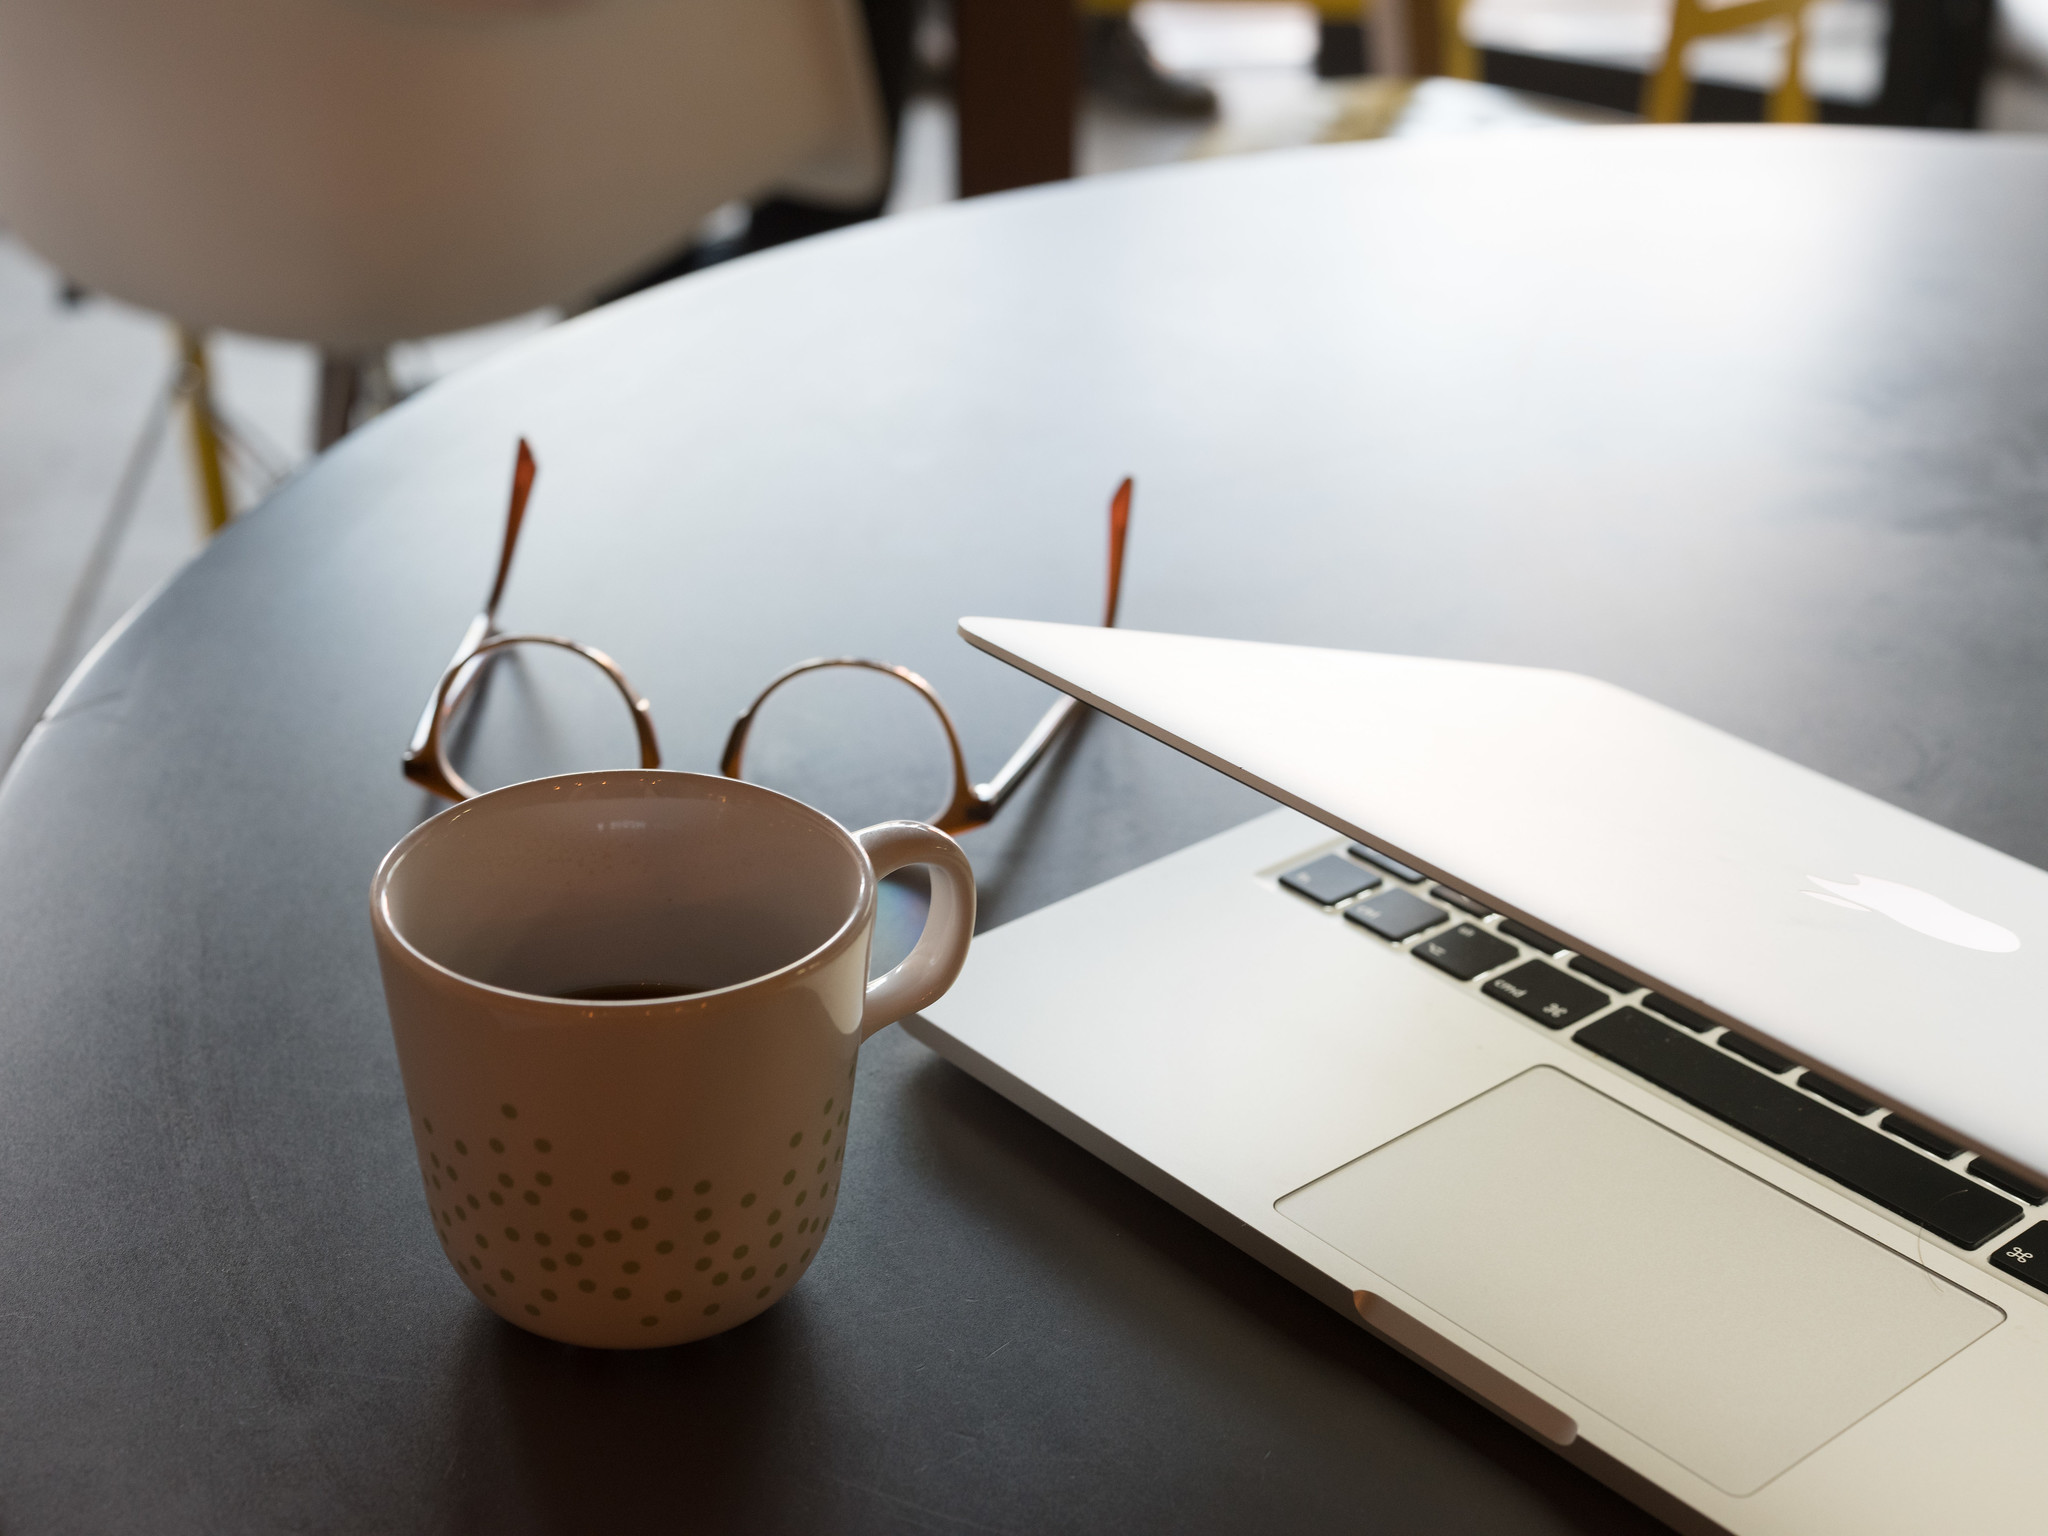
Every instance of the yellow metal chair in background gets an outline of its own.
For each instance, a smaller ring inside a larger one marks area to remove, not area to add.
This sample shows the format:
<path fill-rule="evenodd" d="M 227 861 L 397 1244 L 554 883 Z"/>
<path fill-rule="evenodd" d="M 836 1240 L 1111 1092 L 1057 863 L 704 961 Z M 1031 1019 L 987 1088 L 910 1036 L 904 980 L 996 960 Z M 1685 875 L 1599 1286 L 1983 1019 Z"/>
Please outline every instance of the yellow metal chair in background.
<path fill-rule="evenodd" d="M 1802 81 L 1806 9 L 1811 0 L 1741 0 L 1734 4 L 1710 7 L 1699 0 L 1673 0 L 1671 28 L 1659 65 L 1646 75 L 1640 108 L 1643 118 L 1650 123 L 1680 123 L 1689 118 L 1693 88 L 1684 66 L 1689 44 L 1700 39 L 1784 21 L 1789 29 L 1783 79 L 1766 97 L 1766 120 L 1783 123 L 1813 122 L 1818 115 Z M 1429 11 L 1436 30 L 1435 69 L 1422 71 L 1476 81 L 1483 78 L 1480 57 L 1465 35 L 1462 23 L 1465 0 L 1410 0 L 1416 12 Z M 1427 59 L 1428 51 L 1418 47 L 1418 54 Z"/>
<path fill-rule="evenodd" d="M 1675 124 L 1689 118 L 1693 86 L 1684 68 L 1689 45 L 1699 39 L 1781 22 L 1790 28 L 1783 79 L 1766 97 L 1766 120 L 1784 123 L 1813 122 L 1818 115 L 1802 81 L 1806 9 L 1811 0 L 1740 0 L 1734 4 L 1710 7 L 1699 0 L 1673 0 L 1672 27 L 1659 64 L 1646 75 L 1640 110 L 1646 122 Z M 1383 4 L 1403 4 L 1408 62 L 1402 73 L 1445 76 L 1474 81 L 1483 80 L 1482 59 L 1462 28 L 1466 0 L 1310 0 L 1324 21 L 1359 22 Z M 1078 0 L 1081 11 L 1108 15 L 1128 11 L 1134 0 Z"/>
<path fill-rule="evenodd" d="M 1646 78 L 1641 110 L 1645 120 L 1655 123 L 1684 122 L 1690 115 L 1692 84 L 1684 68 L 1685 51 L 1694 40 L 1782 21 L 1789 27 L 1783 78 L 1766 99 L 1766 120 L 1783 123 L 1815 122 L 1818 113 L 1802 82 L 1802 65 L 1805 42 L 1805 11 L 1809 0 L 1743 0 L 1736 4 L 1710 8 L 1695 0 L 1674 0 L 1671 32 L 1660 66 Z"/>

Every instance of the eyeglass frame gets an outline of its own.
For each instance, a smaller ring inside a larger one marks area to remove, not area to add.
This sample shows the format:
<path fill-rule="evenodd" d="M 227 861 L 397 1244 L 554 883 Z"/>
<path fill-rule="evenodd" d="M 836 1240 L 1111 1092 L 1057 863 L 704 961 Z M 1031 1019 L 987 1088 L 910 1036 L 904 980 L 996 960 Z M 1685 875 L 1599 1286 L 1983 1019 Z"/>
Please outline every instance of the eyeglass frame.
<path fill-rule="evenodd" d="M 492 656 L 522 644 L 542 644 L 571 652 L 599 667 L 627 704 L 633 720 L 643 770 L 662 766 L 649 700 L 634 689 L 616 662 L 607 653 L 566 637 L 536 633 L 506 634 L 496 630 L 496 613 L 506 587 L 538 466 L 528 441 L 518 439 L 512 490 L 498 568 L 484 606 L 472 619 L 421 714 L 402 759 L 403 775 L 436 795 L 459 803 L 480 793 L 451 765 L 446 752 L 446 736 L 452 717 L 478 686 Z M 939 718 L 954 778 L 949 800 L 929 824 L 952 835 L 989 823 L 1004 806 L 1083 707 L 1073 696 L 1063 696 L 1047 709 L 1019 747 L 989 781 L 972 782 L 956 725 L 938 693 L 922 675 L 902 666 L 859 657 L 819 657 L 796 663 L 771 679 L 732 726 L 720 758 L 721 775 L 741 780 L 745 747 L 761 706 L 779 689 L 801 675 L 846 666 L 892 676 L 914 689 Z M 1127 475 L 1112 495 L 1109 511 L 1109 557 L 1103 627 L 1114 627 L 1117 619 L 1134 481 Z"/>

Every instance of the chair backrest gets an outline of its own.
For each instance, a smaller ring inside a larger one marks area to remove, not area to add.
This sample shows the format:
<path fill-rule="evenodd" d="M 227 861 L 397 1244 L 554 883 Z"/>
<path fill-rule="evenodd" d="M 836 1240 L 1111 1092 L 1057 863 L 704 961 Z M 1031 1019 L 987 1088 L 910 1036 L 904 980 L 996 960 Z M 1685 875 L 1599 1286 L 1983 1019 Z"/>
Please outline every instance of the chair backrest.
<path fill-rule="evenodd" d="M 202 327 L 219 326 L 359 351 L 579 298 L 680 245 L 713 207 L 775 188 L 826 201 L 859 202 L 881 186 L 884 139 L 870 60 L 851 0 L 7 0 L 0 4 L 0 219 L 76 281 Z"/>

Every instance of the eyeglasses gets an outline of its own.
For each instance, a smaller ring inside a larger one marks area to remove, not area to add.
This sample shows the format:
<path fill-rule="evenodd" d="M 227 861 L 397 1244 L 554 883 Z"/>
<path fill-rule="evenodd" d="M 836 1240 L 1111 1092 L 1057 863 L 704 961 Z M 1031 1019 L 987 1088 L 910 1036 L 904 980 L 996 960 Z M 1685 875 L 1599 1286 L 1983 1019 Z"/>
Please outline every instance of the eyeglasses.
<path fill-rule="evenodd" d="M 458 802 L 479 793 L 449 761 L 448 746 L 493 660 L 520 647 L 549 648 L 571 654 L 597 669 L 630 713 L 642 768 L 659 768 L 661 760 L 650 707 L 608 654 L 566 637 L 542 634 L 506 634 L 499 630 L 495 618 L 506 587 L 537 469 L 530 445 L 522 438 L 518 444 L 509 507 L 497 570 L 483 609 L 474 616 L 423 709 L 402 760 L 405 776 L 441 797 Z M 935 717 L 947 756 L 951 787 L 945 802 L 928 821 L 949 834 L 969 830 L 993 820 L 1082 708 L 1071 696 L 1055 701 L 993 777 L 979 784 L 971 780 L 955 722 L 929 681 L 908 668 L 866 658 L 840 657 L 805 660 L 774 676 L 732 726 L 720 758 L 720 773 L 742 779 L 748 745 L 771 698 L 797 679 L 815 674 L 863 673 L 901 683 Z M 1116 624 L 1134 482 L 1128 477 L 1116 488 L 1109 505 L 1109 549 L 1103 626 Z"/>

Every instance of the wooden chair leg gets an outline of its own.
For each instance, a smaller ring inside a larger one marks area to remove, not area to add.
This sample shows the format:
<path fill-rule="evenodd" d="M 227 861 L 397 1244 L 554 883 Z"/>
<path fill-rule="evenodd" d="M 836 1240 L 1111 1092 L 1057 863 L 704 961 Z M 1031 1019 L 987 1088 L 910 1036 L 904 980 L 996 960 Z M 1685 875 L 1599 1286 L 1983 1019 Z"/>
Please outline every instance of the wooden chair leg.
<path fill-rule="evenodd" d="M 220 531 L 233 516 L 223 465 L 221 446 L 204 336 L 180 325 L 177 334 L 183 370 L 182 390 L 188 415 L 204 530 L 210 536 Z"/>
<path fill-rule="evenodd" d="M 1075 123 L 1080 84 L 1079 31 L 1073 0 L 957 0 L 954 9 L 959 194 L 964 197 L 1063 179 L 1073 174 Z"/>

